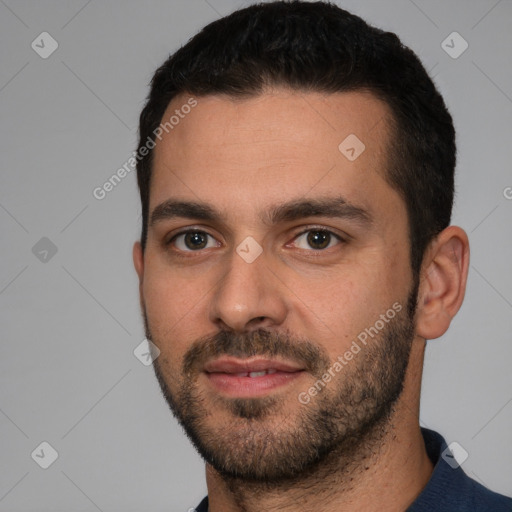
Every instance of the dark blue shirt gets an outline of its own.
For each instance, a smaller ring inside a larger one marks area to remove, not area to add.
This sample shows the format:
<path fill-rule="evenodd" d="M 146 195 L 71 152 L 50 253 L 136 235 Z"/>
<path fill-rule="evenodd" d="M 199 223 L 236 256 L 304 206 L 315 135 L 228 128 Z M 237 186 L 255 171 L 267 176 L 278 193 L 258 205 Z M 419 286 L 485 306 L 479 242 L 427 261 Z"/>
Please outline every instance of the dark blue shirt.
<path fill-rule="evenodd" d="M 406 512 L 512 512 L 512 499 L 489 490 L 465 474 L 461 467 L 455 463 L 449 464 L 441 455 L 447 448 L 447 444 L 442 436 L 436 432 L 428 429 L 421 428 L 428 455 L 434 465 L 434 469 L 430 479 L 426 486 Z M 206 496 L 196 509 L 196 512 L 208 512 L 208 499 Z"/>

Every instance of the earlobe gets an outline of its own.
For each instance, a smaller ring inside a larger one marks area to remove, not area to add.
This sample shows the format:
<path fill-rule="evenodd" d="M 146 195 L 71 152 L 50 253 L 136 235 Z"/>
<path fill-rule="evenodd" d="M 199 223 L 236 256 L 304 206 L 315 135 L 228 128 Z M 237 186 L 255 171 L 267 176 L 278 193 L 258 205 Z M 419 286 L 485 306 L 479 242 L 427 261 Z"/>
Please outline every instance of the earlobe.
<path fill-rule="evenodd" d="M 132 256 L 133 254 L 133 261 L 135 269 L 139 278 L 140 285 L 143 281 L 144 265 L 144 257 L 142 248 L 141 243 L 138 241 L 134 243 L 133 251 Z"/>
<path fill-rule="evenodd" d="M 416 331 L 418 335 L 426 339 L 436 339 L 446 332 L 453 318 L 460 308 L 464 298 L 469 265 L 469 243 L 467 235 L 462 228 L 455 226 L 449 226 L 438 235 L 432 242 L 425 255 L 421 272 L 416 320 Z"/>
<path fill-rule="evenodd" d="M 139 297 L 140 303 L 142 310 L 144 309 L 143 286 L 144 264 L 144 254 L 141 243 L 138 240 L 134 245 L 132 254 L 133 258 L 134 266 L 138 276 L 139 280 Z"/>

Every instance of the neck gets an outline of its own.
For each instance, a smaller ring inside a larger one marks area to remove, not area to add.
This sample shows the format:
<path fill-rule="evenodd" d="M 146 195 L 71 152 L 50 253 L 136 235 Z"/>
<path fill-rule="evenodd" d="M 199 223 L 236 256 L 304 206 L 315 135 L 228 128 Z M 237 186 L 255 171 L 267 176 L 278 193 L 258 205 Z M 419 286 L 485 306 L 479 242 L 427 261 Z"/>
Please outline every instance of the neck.
<path fill-rule="evenodd" d="M 411 504 L 428 482 L 433 468 L 427 454 L 419 425 L 419 401 L 424 344 L 418 342 L 413 345 L 403 391 L 390 417 L 385 420 L 385 425 L 378 425 L 358 439 L 349 440 L 337 450 L 332 452 L 319 464 L 294 480 L 276 483 L 249 482 L 238 479 L 224 477 L 208 464 L 206 470 L 210 512 L 253 512 L 262 510 L 284 512 L 297 510 L 321 512 L 360 510 L 380 512 L 404 510 Z"/>

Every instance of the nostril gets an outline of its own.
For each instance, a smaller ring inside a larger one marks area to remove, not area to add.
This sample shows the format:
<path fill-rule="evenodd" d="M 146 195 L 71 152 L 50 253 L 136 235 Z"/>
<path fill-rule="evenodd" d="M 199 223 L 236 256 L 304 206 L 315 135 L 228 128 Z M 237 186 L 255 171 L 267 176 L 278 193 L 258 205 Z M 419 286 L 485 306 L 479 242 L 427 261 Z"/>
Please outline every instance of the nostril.
<path fill-rule="evenodd" d="M 249 323 L 249 325 L 254 326 L 258 328 L 260 328 L 268 321 L 268 317 L 266 316 L 261 316 L 257 317 L 253 317 Z"/>

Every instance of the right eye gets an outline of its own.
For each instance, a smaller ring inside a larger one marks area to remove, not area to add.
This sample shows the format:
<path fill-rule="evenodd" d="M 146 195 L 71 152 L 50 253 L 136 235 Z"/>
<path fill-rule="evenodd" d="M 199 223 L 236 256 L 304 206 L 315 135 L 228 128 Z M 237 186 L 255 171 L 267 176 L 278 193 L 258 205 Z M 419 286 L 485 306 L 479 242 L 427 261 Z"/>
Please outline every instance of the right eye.
<path fill-rule="evenodd" d="M 218 247 L 220 244 L 209 234 L 203 231 L 193 230 L 189 230 L 176 235 L 167 243 L 174 246 L 178 250 L 187 252 L 196 251 L 213 247 Z"/>

